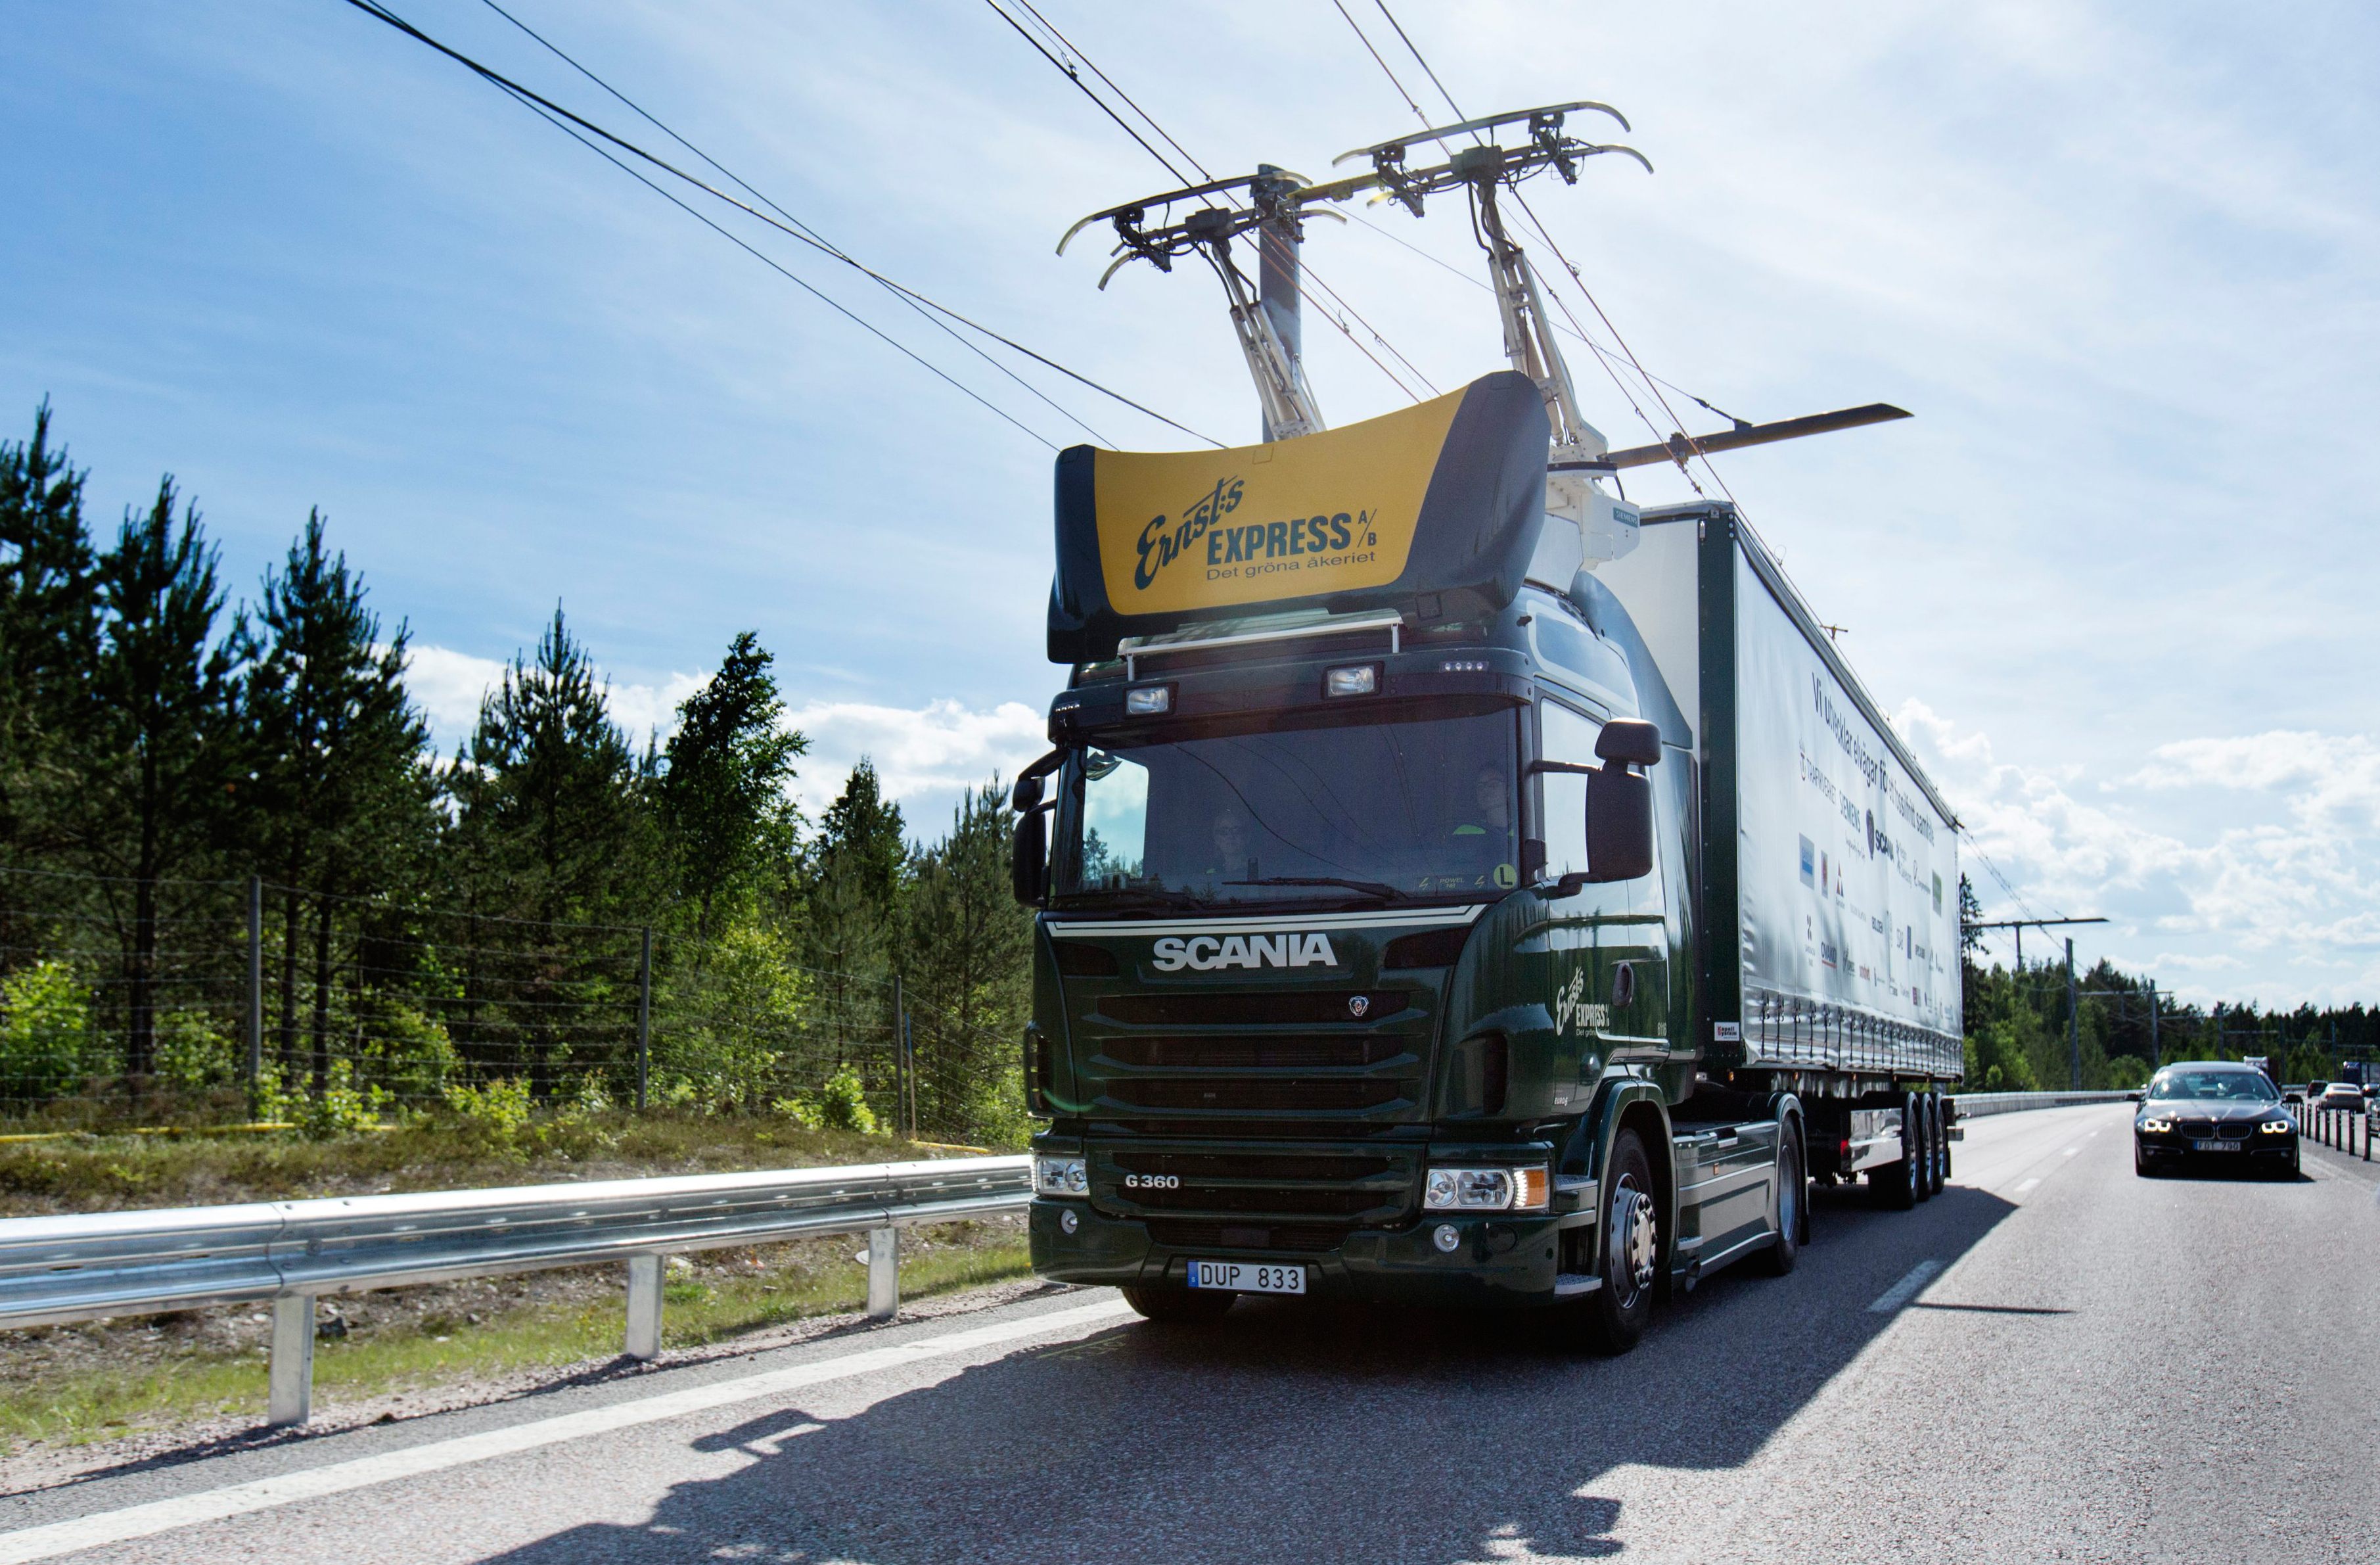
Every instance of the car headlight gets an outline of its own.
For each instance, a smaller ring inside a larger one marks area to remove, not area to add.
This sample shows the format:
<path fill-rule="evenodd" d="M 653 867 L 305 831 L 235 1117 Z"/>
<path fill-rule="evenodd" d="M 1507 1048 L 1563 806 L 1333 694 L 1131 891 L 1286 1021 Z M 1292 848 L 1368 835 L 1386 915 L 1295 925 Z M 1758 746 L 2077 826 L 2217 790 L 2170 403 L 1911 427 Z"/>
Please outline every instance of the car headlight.
<path fill-rule="evenodd" d="M 1545 1210 L 1548 1204 L 1550 1182 L 1548 1170 L 1542 1168 L 1434 1168 L 1429 1170 L 1425 1188 L 1425 1208 L 1432 1211 L 1466 1210 L 1475 1211 Z"/>
<path fill-rule="evenodd" d="M 2137 1129 L 2145 1133 L 2155 1134 L 2171 1133 L 2174 1122 L 2168 1119 L 2146 1118 L 2139 1121 Z"/>
<path fill-rule="evenodd" d="M 1046 1196 L 1080 1197 L 1087 1194 L 1087 1177 L 1086 1160 L 1081 1156 L 1037 1155 L 1034 1162 L 1036 1193 Z"/>
<path fill-rule="evenodd" d="M 2263 1121 L 2259 1127 L 2260 1133 L 2286 1133 L 2294 1128 L 2291 1121 L 2285 1117 Z"/>

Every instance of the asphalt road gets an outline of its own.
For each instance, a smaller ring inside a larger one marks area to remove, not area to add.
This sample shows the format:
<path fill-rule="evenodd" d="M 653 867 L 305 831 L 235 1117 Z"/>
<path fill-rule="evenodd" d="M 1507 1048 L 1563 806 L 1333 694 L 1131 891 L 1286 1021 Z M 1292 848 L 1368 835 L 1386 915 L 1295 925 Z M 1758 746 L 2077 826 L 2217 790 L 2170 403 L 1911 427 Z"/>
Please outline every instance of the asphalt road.
<path fill-rule="evenodd" d="M 598 1561 L 1193 1561 L 2326 1560 L 2380 1560 L 2379 1168 L 2309 1146 L 2304 1181 L 2133 1177 L 2120 1105 L 1974 1120 L 1948 1193 L 1905 1215 L 1822 1193 L 1814 1243 L 1788 1278 L 1725 1272 L 1674 1305 L 1633 1354 L 1600 1361 L 1509 1319 L 1245 1303 L 1218 1329 L 1155 1328 L 1126 1315 L 1113 1294 L 1087 1290 L 679 1371 L 87 1482 L 0 1501 L 0 1560 Z"/>

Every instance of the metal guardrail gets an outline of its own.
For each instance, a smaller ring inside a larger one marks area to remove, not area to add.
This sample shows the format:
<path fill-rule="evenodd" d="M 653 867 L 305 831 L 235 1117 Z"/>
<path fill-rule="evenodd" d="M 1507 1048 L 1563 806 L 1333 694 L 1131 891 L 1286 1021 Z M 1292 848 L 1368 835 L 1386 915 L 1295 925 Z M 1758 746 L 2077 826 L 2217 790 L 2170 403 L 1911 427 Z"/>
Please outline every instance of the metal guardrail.
<path fill-rule="evenodd" d="M 663 1259 L 673 1253 L 843 1233 L 868 1234 L 868 1316 L 887 1319 L 898 1311 L 898 1229 L 1022 1208 L 1031 1198 L 1030 1158 L 1015 1155 L 0 1220 L 0 1327 L 20 1327 L 269 1300 L 273 1306 L 268 1424 L 297 1424 L 310 1416 L 316 1297 L 614 1261 L 627 1267 L 625 1355 L 650 1359 L 660 1352 Z"/>
<path fill-rule="evenodd" d="M 1950 1094 L 1957 1118 L 1961 1119 L 2008 1112 L 2124 1101 L 2131 1095 L 2125 1091 L 2095 1091 L 2091 1092 L 2051 1092 Z"/>
<path fill-rule="evenodd" d="M 898 1229 L 1022 1208 L 1031 1200 L 1030 1157 L 1015 1155 L 0 1220 L 0 1328 L 270 1301 L 273 1315 L 268 1424 L 298 1424 L 310 1415 L 317 1297 L 617 1261 L 626 1267 L 625 1356 L 649 1359 L 660 1353 L 664 1257 L 674 1253 L 842 1233 L 868 1234 L 868 1316 L 887 1319 L 898 1312 Z M 2115 1092 L 1956 1094 L 1957 1118 L 2124 1099 Z"/>

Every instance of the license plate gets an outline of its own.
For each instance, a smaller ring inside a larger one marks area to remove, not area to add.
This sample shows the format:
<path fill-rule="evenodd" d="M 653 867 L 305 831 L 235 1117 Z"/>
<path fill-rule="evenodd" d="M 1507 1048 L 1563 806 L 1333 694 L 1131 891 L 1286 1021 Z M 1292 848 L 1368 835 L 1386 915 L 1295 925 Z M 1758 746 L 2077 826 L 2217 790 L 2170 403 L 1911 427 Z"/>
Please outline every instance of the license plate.
<path fill-rule="evenodd" d="M 2240 1152 L 2244 1144 L 2238 1140 L 2209 1140 L 2203 1139 L 2192 1141 L 2193 1150 L 2204 1152 Z"/>
<path fill-rule="evenodd" d="M 1191 1261 L 1188 1269 L 1188 1284 L 1191 1288 L 1253 1292 L 1301 1295 L 1306 1291 L 1306 1269 L 1302 1265 L 1283 1265 L 1208 1261 Z"/>

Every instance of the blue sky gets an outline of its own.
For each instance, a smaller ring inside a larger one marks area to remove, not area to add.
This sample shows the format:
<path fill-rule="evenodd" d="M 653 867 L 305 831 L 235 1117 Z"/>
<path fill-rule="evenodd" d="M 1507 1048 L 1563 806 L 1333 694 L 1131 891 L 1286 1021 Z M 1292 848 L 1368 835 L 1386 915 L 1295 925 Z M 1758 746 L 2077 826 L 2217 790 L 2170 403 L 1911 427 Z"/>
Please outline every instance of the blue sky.
<path fill-rule="evenodd" d="M 2380 707 L 2371 648 L 2380 282 L 2380 18 L 2350 4 L 1644 5 L 1405 2 L 1398 12 L 1467 111 L 1594 96 L 1621 105 L 1658 175 L 1605 159 L 1574 190 L 1533 186 L 1532 202 L 1647 367 L 1735 413 L 1762 420 L 1883 398 L 1915 421 L 1723 458 L 1719 471 L 1944 786 L 2028 912 L 2106 912 L 2118 922 L 2082 941 L 2199 999 L 2380 996 Z M 336 0 L 18 6 L 0 76 L 11 199 L 0 232 L 0 429 L 18 437 L 46 394 L 106 516 L 176 472 L 249 590 L 317 503 L 389 616 L 412 623 L 421 697 L 452 736 L 487 678 L 563 603 L 637 726 L 661 721 L 737 628 L 759 630 L 817 747 L 804 787 L 828 792 L 865 748 L 930 831 L 965 780 L 1028 757 L 1055 672 L 1041 660 L 1050 454 L 484 85 Z M 1256 415 L 1210 278 L 1131 269 L 1097 293 L 1097 248 L 1050 254 L 1075 216 L 1161 187 L 1166 177 L 983 5 L 518 4 L 516 12 L 862 259 L 1203 430 L 1245 439 Z M 1043 10 L 1213 169 L 1272 161 L 1319 177 L 1334 153 L 1407 128 L 1410 115 L 1328 0 L 1125 8 L 1053 0 Z M 1441 389 L 1498 365 L 1487 296 L 1363 225 L 1315 227 L 1314 269 Z M 1086 436 L 877 295 L 739 218 L 728 226 L 1062 445 Z M 476 0 L 403 0 L 408 18 L 611 125 L 630 119 Z M 1385 412 L 1405 398 L 1326 321 L 1307 321 L 1312 378 L 1333 422 Z M 1161 425 L 1026 371 L 1114 445 L 1174 445 Z M 1367 220 L 1475 275 L 1459 214 Z M 1591 417 L 1619 444 L 1650 435 L 1585 354 L 1573 359 Z M 1987 871 L 1974 876 L 1996 916 L 2020 907 Z M 1416 94 L 1427 85 L 1354 1 Z"/>

